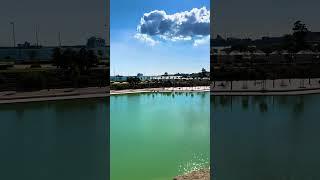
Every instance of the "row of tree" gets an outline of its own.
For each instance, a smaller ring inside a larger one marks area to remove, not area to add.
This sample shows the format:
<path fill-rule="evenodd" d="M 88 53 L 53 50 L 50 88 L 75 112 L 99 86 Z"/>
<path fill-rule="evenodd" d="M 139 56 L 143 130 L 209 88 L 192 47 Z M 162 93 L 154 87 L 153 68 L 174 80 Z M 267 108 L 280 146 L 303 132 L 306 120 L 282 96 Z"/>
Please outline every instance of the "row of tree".
<path fill-rule="evenodd" d="M 291 34 L 285 35 L 284 38 L 283 48 L 289 51 L 290 52 L 297 52 L 301 50 L 304 50 L 312 48 L 306 42 L 306 36 L 309 31 L 306 25 L 300 21 L 296 21 L 294 24 L 292 29 L 293 33 Z"/>
<path fill-rule="evenodd" d="M 127 79 L 127 83 L 112 83 L 110 84 L 110 88 L 113 90 L 134 89 L 154 88 L 174 87 L 187 87 L 206 86 L 210 86 L 210 80 L 208 79 L 203 80 L 199 79 L 185 80 L 180 80 L 168 81 L 160 80 L 144 81 L 140 81 L 140 79 L 136 77 L 130 77 Z"/>
<path fill-rule="evenodd" d="M 173 75 L 176 76 L 180 76 L 186 78 L 190 77 L 195 78 L 203 78 L 210 77 L 209 75 L 210 71 L 209 73 L 205 68 L 202 68 L 201 72 L 197 73 L 188 74 L 184 73 L 177 73 Z M 168 76 L 170 75 L 166 72 L 161 76 Z"/>
<path fill-rule="evenodd" d="M 266 42 L 262 45 L 260 44 L 258 48 L 268 54 L 269 53 L 276 50 L 287 50 L 290 52 L 294 53 L 303 50 L 311 49 L 316 51 L 320 51 L 320 46 L 317 46 L 313 47 L 309 44 L 307 42 L 306 38 L 308 33 L 310 32 L 306 25 L 307 24 L 302 23 L 302 21 L 296 21 L 293 25 L 291 34 L 287 34 L 282 37 L 282 39 L 281 43 L 277 43 L 271 42 L 269 44 Z M 244 42 L 233 45 L 230 49 L 230 51 L 234 50 L 243 51 L 253 51 L 257 48 L 250 46 L 253 44 L 251 39 L 247 39 L 249 40 L 241 40 Z"/>
<path fill-rule="evenodd" d="M 84 48 L 82 48 L 78 51 L 74 50 L 70 48 L 63 50 L 60 48 L 55 48 L 53 54 L 53 63 L 59 68 L 67 70 L 73 70 L 77 69 L 81 72 L 85 72 L 96 65 L 98 62 L 98 58 L 94 51 L 92 50 L 88 50 Z"/>

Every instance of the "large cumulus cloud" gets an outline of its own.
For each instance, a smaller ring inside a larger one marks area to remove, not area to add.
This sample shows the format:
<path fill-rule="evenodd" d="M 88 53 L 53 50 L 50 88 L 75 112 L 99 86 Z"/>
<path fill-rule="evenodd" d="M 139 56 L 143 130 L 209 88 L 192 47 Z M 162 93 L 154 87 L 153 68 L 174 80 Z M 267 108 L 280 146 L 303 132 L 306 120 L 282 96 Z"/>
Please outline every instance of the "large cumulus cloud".
<path fill-rule="evenodd" d="M 162 10 L 155 10 L 144 14 L 140 21 L 140 23 L 137 27 L 137 31 L 136 38 L 153 45 L 157 44 L 160 40 L 169 41 L 179 41 L 183 40 L 188 41 L 193 41 L 196 46 L 200 44 L 196 42 L 206 40 L 210 33 L 210 11 L 206 9 L 206 7 L 201 8 L 195 8 L 189 11 L 180 12 L 173 14 L 168 14 Z"/>

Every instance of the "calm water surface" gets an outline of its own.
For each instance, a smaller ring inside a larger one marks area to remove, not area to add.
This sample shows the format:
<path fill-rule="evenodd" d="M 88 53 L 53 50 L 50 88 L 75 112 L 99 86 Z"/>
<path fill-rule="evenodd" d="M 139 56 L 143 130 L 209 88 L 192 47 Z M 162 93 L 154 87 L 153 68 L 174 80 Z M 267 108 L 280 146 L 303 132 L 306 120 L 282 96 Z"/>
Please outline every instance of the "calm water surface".
<path fill-rule="evenodd" d="M 290 96 L 264 97 L 260 96 L 250 97 L 211 97 L 211 130 L 212 134 L 211 143 L 212 154 L 211 155 L 215 171 L 215 179 L 222 180 L 294 180 L 302 179 L 307 180 L 313 180 L 320 179 L 319 171 L 320 163 L 320 109 L 320 95 L 307 95 L 305 96 Z"/>
<path fill-rule="evenodd" d="M 170 180 L 175 176 L 196 168 L 205 167 L 209 167 L 210 137 L 210 100 L 209 93 L 147 93 L 149 94 L 126 95 L 110 96 L 111 126 L 111 180 Z"/>
<path fill-rule="evenodd" d="M 108 133 L 107 122 L 109 115 L 107 99 L 102 100 L 80 100 L 48 102 L 1 105 L 0 106 L 0 179 L 7 180 L 73 180 L 108 180 Z"/>

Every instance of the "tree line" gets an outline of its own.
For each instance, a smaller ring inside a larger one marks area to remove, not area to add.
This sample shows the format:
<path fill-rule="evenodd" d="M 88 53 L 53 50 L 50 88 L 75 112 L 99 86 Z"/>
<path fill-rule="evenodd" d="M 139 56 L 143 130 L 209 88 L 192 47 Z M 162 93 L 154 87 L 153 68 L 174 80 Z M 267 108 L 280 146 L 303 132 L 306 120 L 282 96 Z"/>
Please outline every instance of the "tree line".
<path fill-rule="evenodd" d="M 78 51 L 75 50 L 71 48 L 68 48 L 64 50 L 58 47 L 53 50 L 53 62 L 57 67 L 58 68 L 66 70 L 74 70 L 82 72 L 85 72 L 89 70 L 93 67 L 97 65 L 98 61 L 98 57 L 97 56 L 93 50 L 87 50 L 86 48 L 82 48 Z"/>

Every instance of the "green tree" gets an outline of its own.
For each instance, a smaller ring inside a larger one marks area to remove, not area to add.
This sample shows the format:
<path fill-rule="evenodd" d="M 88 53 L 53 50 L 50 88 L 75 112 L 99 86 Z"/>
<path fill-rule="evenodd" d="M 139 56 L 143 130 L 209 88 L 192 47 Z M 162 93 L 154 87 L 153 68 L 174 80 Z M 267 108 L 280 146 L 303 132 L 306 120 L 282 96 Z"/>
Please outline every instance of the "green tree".
<path fill-rule="evenodd" d="M 63 53 L 63 65 L 64 65 L 66 69 L 71 70 L 72 70 L 79 67 L 79 52 L 76 51 L 70 48 L 66 49 Z"/>
<path fill-rule="evenodd" d="M 132 88 L 136 87 L 136 85 L 140 83 L 140 79 L 136 77 L 128 77 L 127 80 L 128 84 L 129 82 L 130 87 L 134 87 Z"/>
<path fill-rule="evenodd" d="M 296 51 L 303 50 L 308 48 L 306 42 L 305 38 L 307 33 L 309 31 L 306 25 L 300 21 L 296 21 L 294 24 L 293 29 L 292 27 L 293 32 L 293 36 L 295 43 L 295 47 Z"/>
<path fill-rule="evenodd" d="M 77 60 L 76 62 L 81 72 L 83 72 L 86 68 L 87 64 L 87 60 L 88 52 L 85 48 L 81 48 L 78 53 L 77 56 Z"/>
<path fill-rule="evenodd" d="M 99 60 L 102 60 L 103 58 L 103 54 L 102 50 L 98 50 L 97 53 L 99 57 Z"/>
<path fill-rule="evenodd" d="M 29 50 L 28 57 L 29 55 L 29 60 L 31 60 L 31 61 L 35 60 L 36 56 L 37 56 L 37 52 L 35 50 L 31 50 L 30 52 Z"/>
<path fill-rule="evenodd" d="M 288 34 L 283 37 L 283 41 L 282 48 L 286 50 L 287 50 L 292 53 L 293 52 L 295 51 L 295 40 L 293 36 L 294 35 L 290 35 Z"/>
<path fill-rule="evenodd" d="M 202 68 L 201 73 L 201 78 L 207 77 L 207 72 L 205 68 Z"/>
<path fill-rule="evenodd" d="M 93 50 L 89 50 L 88 52 L 87 50 L 87 57 L 86 55 L 87 61 L 86 65 L 87 69 L 91 69 L 90 68 L 95 66 L 98 62 L 98 58 L 94 52 Z"/>
<path fill-rule="evenodd" d="M 59 68 L 62 67 L 62 56 L 61 49 L 58 47 L 57 47 L 53 49 L 53 52 L 52 57 L 54 65 L 55 65 Z"/>

